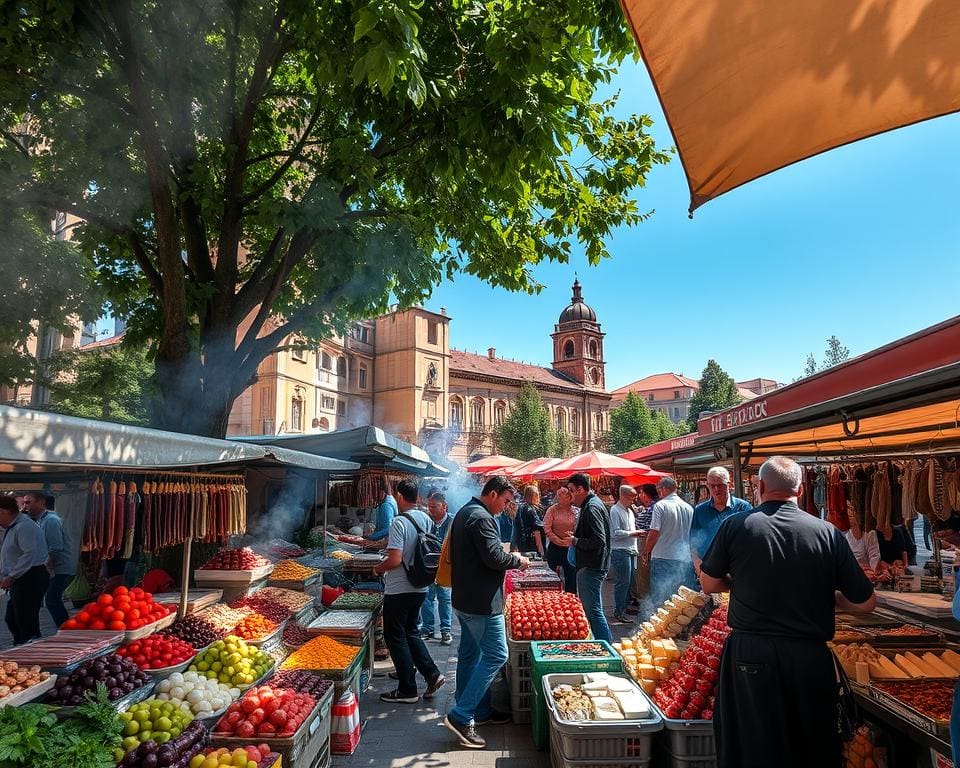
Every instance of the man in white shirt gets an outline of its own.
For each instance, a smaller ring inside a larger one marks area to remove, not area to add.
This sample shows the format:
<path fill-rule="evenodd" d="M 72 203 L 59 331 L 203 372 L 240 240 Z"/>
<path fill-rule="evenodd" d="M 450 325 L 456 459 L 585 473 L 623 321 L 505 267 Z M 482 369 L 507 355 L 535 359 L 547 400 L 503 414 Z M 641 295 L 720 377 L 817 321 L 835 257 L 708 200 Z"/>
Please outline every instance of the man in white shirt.
<path fill-rule="evenodd" d="M 643 556 L 650 564 L 650 587 L 653 610 L 659 608 L 682 584 L 695 589 L 697 582 L 691 559 L 689 536 L 694 509 L 677 495 L 677 483 L 672 477 L 665 477 L 659 481 L 658 488 L 661 498 L 654 506 L 652 512 L 651 527 L 646 539 Z M 641 622 L 648 617 L 640 615 Z"/>
<path fill-rule="evenodd" d="M 611 542 L 611 565 L 615 569 L 614 602 L 613 623 L 629 623 L 630 619 L 626 615 L 626 611 L 630 590 L 634 577 L 638 553 L 637 538 L 642 534 L 636 529 L 635 516 L 632 508 L 637 496 L 635 489 L 628 485 L 622 485 L 619 490 L 619 501 L 610 508 Z"/>
<path fill-rule="evenodd" d="M 412 567 L 418 538 L 418 530 L 429 533 L 434 525 L 427 514 L 417 508 L 418 488 L 412 481 L 402 480 L 396 486 L 398 513 L 389 526 L 386 548 L 387 558 L 374 568 L 374 574 L 384 576 L 384 602 L 383 609 L 384 637 L 397 673 L 398 689 L 380 696 L 381 700 L 390 703 L 417 703 L 419 699 L 416 682 L 417 671 L 429 682 L 423 698 L 431 699 L 446 681 L 433 660 L 418 630 L 421 609 L 428 591 L 428 587 L 415 587 L 407 577 L 406 567 Z"/>
<path fill-rule="evenodd" d="M 49 574 L 47 570 L 48 549 L 41 528 L 25 514 L 21 513 L 15 499 L 10 496 L 0 496 L 0 526 L 3 530 L 3 537 L 0 546 L 0 590 L 9 591 L 5 620 L 13 637 L 14 644 L 19 645 L 40 637 L 39 612 L 49 581 Z"/>

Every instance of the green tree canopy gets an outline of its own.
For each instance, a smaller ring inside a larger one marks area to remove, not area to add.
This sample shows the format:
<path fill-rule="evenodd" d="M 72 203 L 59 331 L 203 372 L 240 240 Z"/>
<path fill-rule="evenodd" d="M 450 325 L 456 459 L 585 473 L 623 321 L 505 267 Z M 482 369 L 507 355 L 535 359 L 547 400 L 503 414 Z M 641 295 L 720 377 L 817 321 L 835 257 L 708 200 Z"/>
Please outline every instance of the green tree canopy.
<path fill-rule="evenodd" d="M 559 437 L 556 429 L 552 426 L 549 412 L 538 391 L 531 382 L 524 381 L 519 393 L 504 421 L 495 431 L 495 442 L 497 452 L 525 461 L 541 457 L 559 457 L 570 451 L 571 443 L 568 436 Z"/>
<path fill-rule="evenodd" d="M 686 423 L 681 426 L 676 425 L 668 418 L 664 412 L 658 410 L 653 416 L 653 426 L 656 432 L 656 438 L 651 442 L 656 442 L 672 438 L 685 431 Z"/>
<path fill-rule="evenodd" d="M 688 426 L 691 431 L 695 431 L 700 414 L 705 411 L 718 411 L 737 404 L 741 401 L 735 382 L 720 366 L 715 360 L 710 359 L 702 372 L 699 383 L 700 387 L 696 394 L 692 397 L 688 419 Z"/>
<path fill-rule="evenodd" d="M 149 421 L 147 388 L 154 369 L 145 350 L 119 347 L 103 351 L 87 351 L 73 350 L 57 355 L 57 375 L 50 387 L 53 402 L 52 409 L 60 413 L 82 417 L 135 425 L 146 425 Z"/>
<path fill-rule="evenodd" d="M 813 354 L 808 354 L 803 375 L 799 378 L 804 378 L 820 371 L 826 370 L 840 363 L 844 362 L 850 358 L 850 352 L 849 348 L 843 345 L 835 334 L 826 340 L 826 346 L 822 362 L 818 364 Z"/>
<path fill-rule="evenodd" d="M 97 272 L 113 313 L 126 318 L 132 343 L 154 341 L 156 398 L 152 419 L 156 426 L 211 435 L 224 435 L 231 403 L 250 383 L 261 361 L 284 344 L 307 344 L 358 317 L 384 312 L 391 300 L 406 306 L 425 298 L 440 280 L 465 272 L 509 290 L 538 291 L 530 268 L 544 260 L 567 261 L 575 243 L 593 264 L 609 254 L 604 241 L 614 228 L 646 218 L 631 195 L 655 164 L 668 160 L 647 133 L 650 118 L 617 112 L 615 98 L 599 98 L 622 59 L 637 52 L 614 0 L 554 0 L 545 4 L 455 2 L 426 4 L 418 0 L 263 0 L 167 0 L 163 2 L 24 0 L 0 8 L 0 218 L 67 212 L 81 218 L 76 241 Z"/>
<path fill-rule="evenodd" d="M 610 427 L 606 441 L 611 453 L 620 454 L 657 442 L 660 438 L 659 431 L 654 423 L 654 417 L 645 401 L 634 392 L 629 392 L 623 403 L 610 411 Z"/>

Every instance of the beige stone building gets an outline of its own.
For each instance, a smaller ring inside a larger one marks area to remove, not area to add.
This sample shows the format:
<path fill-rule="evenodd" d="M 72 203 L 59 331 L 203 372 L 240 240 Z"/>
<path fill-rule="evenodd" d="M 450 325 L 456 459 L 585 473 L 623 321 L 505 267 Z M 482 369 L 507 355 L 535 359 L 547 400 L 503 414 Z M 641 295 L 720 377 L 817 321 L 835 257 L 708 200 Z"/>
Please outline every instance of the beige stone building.
<path fill-rule="evenodd" d="M 548 368 L 498 358 L 493 347 L 483 356 L 454 349 L 451 344 L 451 319 L 443 309 L 438 313 L 419 307 L 398 311 L 355 325 L 346 337 L 326 340 L 315 349 L 287 348 L 261 363 L 255 383 L 235 402 L 228 428 L 229 435 L 324 432 L 372 423 L 433 452 L 463 462 L 472 457 L 493 452 L 493 431 L 505 418 L 524 381 L 531 381 L 543 396 L 555 425 L 570 435 L 577 450 L 591 448 L 608 427 L 610 395 L 606 392 L 602 332 L 594 311 L 583 300 L 579 283 L 574 284 L 571 304 L 562 311 L 552 334 L 553 364 Z"/>

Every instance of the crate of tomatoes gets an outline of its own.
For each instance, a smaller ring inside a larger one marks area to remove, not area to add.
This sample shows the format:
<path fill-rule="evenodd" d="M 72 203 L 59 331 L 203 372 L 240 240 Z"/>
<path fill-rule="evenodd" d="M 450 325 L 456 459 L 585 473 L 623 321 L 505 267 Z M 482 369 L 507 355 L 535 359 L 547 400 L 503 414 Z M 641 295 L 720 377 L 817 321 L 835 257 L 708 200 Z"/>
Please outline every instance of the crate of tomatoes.
<path fill-rule="evenodd" d="M 124 586 L 118 586 L 112 592 L 102 594 L 63 624 L 62 630 L 110 630 L 124 632 L 124 642 L 131 642 L 151 634 L 172 624 L 176 617 L 176 608 L 153 601 L 153 595 L 137 587 L 129 589 Z"/>

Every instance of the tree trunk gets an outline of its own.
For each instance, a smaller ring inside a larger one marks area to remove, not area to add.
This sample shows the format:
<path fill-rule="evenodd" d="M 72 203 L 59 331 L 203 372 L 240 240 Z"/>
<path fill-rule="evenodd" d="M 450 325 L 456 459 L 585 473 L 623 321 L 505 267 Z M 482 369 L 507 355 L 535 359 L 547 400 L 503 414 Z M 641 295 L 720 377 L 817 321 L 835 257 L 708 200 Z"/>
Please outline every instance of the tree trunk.
<path fill-rule="evenodd" d="M 225 372 L 220 374 L 224 380 L 205 382 L 202 376 L 183 376 L 169 375 L 169 369 L 159 362 L 153 379 L 157 395 L 150 407 L 151 426 L 169 431 L 223 439 L 226 435 L 229 417 L 234 399 L 239 393 L 232 392 L 228 383 L 229 375 Z"/>

